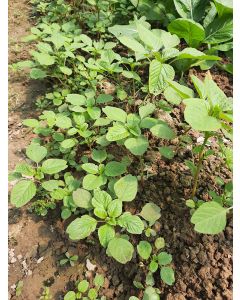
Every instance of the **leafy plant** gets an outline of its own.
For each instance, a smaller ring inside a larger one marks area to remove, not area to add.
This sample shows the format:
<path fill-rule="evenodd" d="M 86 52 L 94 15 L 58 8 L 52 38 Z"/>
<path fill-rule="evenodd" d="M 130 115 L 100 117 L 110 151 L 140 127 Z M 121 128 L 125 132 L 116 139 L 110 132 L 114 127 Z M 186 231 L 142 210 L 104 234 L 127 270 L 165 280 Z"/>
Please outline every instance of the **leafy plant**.
<path fill-rule="evenodd" d="M 66 258 L 60 260 L 60 262 L 59 262 L 61 266 L 62 266 L 68 263 L 72 266 L 74 266 L 76 261 L 78 260 L 78 256 L 76 255 L 72 255 L 72 256 L 68 253 L 70 252 L 66 252 L 65 254 Z"/>

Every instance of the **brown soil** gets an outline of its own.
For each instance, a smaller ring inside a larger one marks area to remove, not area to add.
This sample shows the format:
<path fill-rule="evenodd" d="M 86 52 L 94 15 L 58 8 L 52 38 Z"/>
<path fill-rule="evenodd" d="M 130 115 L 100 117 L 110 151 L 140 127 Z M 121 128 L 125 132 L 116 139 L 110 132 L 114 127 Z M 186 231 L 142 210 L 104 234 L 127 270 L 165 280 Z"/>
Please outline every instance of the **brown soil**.
<path fill-rule="evenodd" d="M 229 216 L 227 228 L 224 233 L 214 236 L 196 234 L 190 222 L 190 211 L 185 205 L 185 200 L 189 197 L 192 181 L 192 177 L 189 170 L 184 164 L 184 160 L 192 157 L 191 149 L 180 149 L 177 157 L 170 161 L 163 159 L 158 152 L 149 151 L 146 158 L 146 168 L 151 175 L 141 189 L 134 203 L 128 204 L 128 209 L 138 213 L 145 202 L 152 201 L 161 207 L 161 217 L 155 226 L 158 236 L 164 237 L 166 241 L 166 248 L 173 256 L 173 266 L 175 270 L 176 283 L 171 287 L 164 285 L 156 275 L 157 285 L 161 292 L 161 300 L 232 300 L 232 216 Z M 105 254 L 105 250 L 96 243 L 97 239 L 93 236 L 83 241 L 76 243 L 70 242 L 65 234 L 65 230 L 69 221 L 61 222 L 59 209 L 49 212 L 48 217 L 41 218 L 31 214 L 25 209 L 15 209 L 9 205 L 9 299 L 35 300 L 39 298 L 44 286 L 48 286 L 55 300 L 61 300 L 66 291 L 74 287 L 74 282 L 86 276 L 91 280 L 96 272 L 105 276 L 105 285 L 101 292 L 108 299 L 127 300 L 131 294 L 141 297 L 141 293 L 133 287 L 132 281 L 138 273 L 144 279 L 145 269 L 140 267 L 136 257 L 128 265 L 122 265 L 115 262 Z M 15 165 L 24 159 L 24 149 L 34 136 L 21 126 L 21 120 L 35 115 L 34 101 L 45 89 L 44 85 L 31 81 L 25 73 L 18 74 L 10 72 L 9 89 L 9 170 L 14 169 Z M 30 27 L 29 16 L 30 9 L 26 0 L 9 1 L 9 34 L 10 50 L 9 63 L 28 58 L 28 50 L 32 48 L 21 43 L 21 38 L 28 33 Z M 225 168 L 221 160 L 214 156 L 210 156 L 208 162 L 204 164 L 205 172 L 201 173 L 198 196 L 205 200 L 209 200 L 208 191 L 212 189 L 218 190 L 214 180 L 214 176 L 221 176 L 226 182 L 230 180 L 231 174 Z M 213 69 L 213 77 L 229 96 L 232 96 L 232 79 L 227 73 Z M 60 268 L 59 261 L 67 251 L 80 257 L 75 267 L 66 266 Z M 179 121 L 182 117 L 181 109 L 175 108 L 170 116 L 166 116 L 173 127 L 178 130 Z M 15 286 L 21 279 L 24 283 L 21 296 L 15 297 Z M 96 266 L 94 271 L 88 271 L 86 265 L 86 259 Z M 195 141 L 200 136 L 193 132 L 189 133 Z M 133 243 L 137 244 L 141 237 L 134 237 Z M 218 151 L 213 139 L 212 148 Z M 195 71 L 200 76 L 204 76 L 204 72 Z M 154 146 L 158 146 L 154 140 L 150 143 Z M 164 116 L 161 111 L 159 116 Z"/>

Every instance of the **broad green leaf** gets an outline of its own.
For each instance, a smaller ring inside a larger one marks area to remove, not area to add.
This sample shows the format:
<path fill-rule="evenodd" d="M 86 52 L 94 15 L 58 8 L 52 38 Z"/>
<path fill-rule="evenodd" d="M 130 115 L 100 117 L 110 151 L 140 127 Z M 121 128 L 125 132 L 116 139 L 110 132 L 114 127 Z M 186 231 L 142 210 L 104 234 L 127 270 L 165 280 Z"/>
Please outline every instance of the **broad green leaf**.
<path fill-rule="evenodd" d="M 21 207 L 27 203 L 35 196 L 36 192 L 36 187 L 34 183 L 32 181 L 28 180 L 21 180 L 23 181 L 19 181 L 13 188 L 11 192 L 11 196 L 10 199 L 11 203 L 17 207 Z"/>
<path fill-rule="evenodd" d="M 27 147 L 26 152 L 26 154 L 28 157 L 29 158 L 35 162 L 38 163 L 47 155 L 47 149 L 45 147 L 41 146 L 38 144 L 31 144 Z"/>
<path fill-rule="evenodd" d="M 97 225 L 97 221 L 93 218 L 87 215 L 83 215 L 82 217 L 76 219 L 68 225 L 66 232 L 69 234 L 69 238 L 72 240 L 78 240 L 83 239 L 87 237 L 94 231 L 95 231 Z"/>
<path fill-rule="evenodd" d="M 112 126 L 114 127 L 110 127 L 106 136 L 106 139 L 109 141 L 116 141 L 121 140 L 129 136 L 130 135 L 129 131 L 122 125 L 117 123 Z"/>
<path fill-rule="evenodd" d="M 184 113 L 185 120 L 193 129 L 201 131 L 216 131 L 221 128 L 221 123 L 214 117 L 208 115 L 208 109 L 207 104 L 205 100 L 197 99 L 192 98 L 194 99 L 187 99 L 183 101 L 186 105 L 186 107 Z"/>
<path fill-rule="evenodd" d="M 37 61 L 42 65 L 47 66 L 53 65 L 55 62 L 55 58 L 50 55 L 46 53 L 42 53 L 34 52 L 34 56 Z"/>
<path fill-rule="evenodd" d="M 160 122 L 158 120 L 153 118 L 147 117 L 145 118 L 141 121 L 140 126 L 141 128 L 145 128 L 149 129 L 155 125 L 156 125 Z"/>
<path fill-rule="evenodd" d="M 201 20 L 205 13 L 206 7 L 208 3 L 208 0 L 174 0 L 174 3 L 177 11 L 182 18 L 191 19 L 198 22 L 199 21 Z"/>
<path fill-rule="evenodd" d="M 156 291 L 155 288 L 154 288 L 150 286 L 149 286 L 145 289 L 143 297 L 143 300 L 160 300 L 160 297 Z"/>
<path fill-rule="evenodd" d="M 171 148 L 166 146 L 163 146 L 159 148 L 159 153 L 160 151 L 161 155 L 169 159 L 172 159 L 174 156 L 174 152 Z"/>
<path fill-rule="evenodd" d="M 165 89 L 168 85 L 166 80 L 173 80 L 175 75 L 175 72 L 172 66 L 168 64 L 164 64 L 159 61 L 155 59 L 151 61 L 149 69 L 149 92 L 152 93 L 158 93 Z"/>
<path fill-rule="evenodd" d="M 92 153 L 92 158 L 93 160 L 99 162 L 97 163 L 101 163 L 107 158 L 107 154 L 106 150 L 100 150 L 94 149 Z"/>
<path fill-rule="evenodd" d="M 90 117 L 94 120 L 98 119 L 99 117 L 100 119 L 101 113 L 101 109 L 97 107 L 89 107 L 88 106 L 87 111 Z"/>
<path fill-rule="evenodd" d="M 100 226 L 98 230 L 98 235 L 100 243 L 104 248 L 107 248 L 108 244 L 115 236 L 115 231 L 113 227 L 107 224 Z"/>
<path fill-rule="evenodd" d="M 65 66 L 60 66 L 59 68 L 62 73 L 69 76 L 70 75 L 72 74 L 72 69 L 69 68 Z"/>
<path fill-rule="evenodd" d="M 177 59 L 189 59 L 206 60 L 221 60 L 221 58 L 217 56 L 213 55 L 208 55 L 194 48 L 192 48 L 188 47 L 181 51 L 178 56 Z"/>
<path fill-rule="evenodd" d="M 76 141 L 73 139 L 65 139 L 65 140 L 61 142 L 61 147 L 66 148 L 64 149 L 68 149 L 74 147 L 76 145 Z"/>
<path fill-rule="evenodd" d="M 148 140 L 143 136 L 138 136 L 140 137 L 133 138 L 129 138 L 126 140 L 124 144 L 125 146 L 132 154 L 137 155 L 142 155 L 146 152 L 149 145 Z"/>
<path fill-rule="evenodd" d="M 228 210 L 216 202 L 212 201 L 213 202 L 208 202 L 203 204 L 196 210 L 192 216 L 191 221 L 195 226 L 194 229 L 198 232 L 206 234 L 217 234 L 223 231 L 226 226 L 226 215 Z"/>
<path fill-rule="evenodd" d="M 85 105 L 86 103 L 86 99 L 83 95 L 75 94 L 68 94 L 66 98 L 66 101 L 72 104 L 73 105 Z"/>
<path fill-rule="evenodd" d="M 106 183 L 106 181 L 102 176 L 98 176 L 91 174 L 87 174 L 83 179 L 83 188 L 87 190 L 93 190 L 97 188 L 98 188 Z"/>
<path fill-rule="evenodd" d="M 23 120 L 22 124 L 26 126 L 34 128 L 39 126 L 39 121 L 35 119 L 27 119 Z"/>
<path fill-rule="evenodd" d="M 164 30 L 158 29 L 152 29 L 153 33 L 159 37 L 162 40 L 164 47 L 165 50 L 172 49 L 179 45 L 180 41 L 179 37 L 176 35 L 171 33 Z"/>
<path fill-rule="evenodd" d="M 91 288 L 88 293 L 88 297 L 90 300 L 94 300 L 97 299 L 98 294 L 96 289 L 95 288 Z"/>
<path fill-rule="evenodd" d="M 165 242 L 164 238 L 160 237 L 156 239 L 154 243 L 155 246 L 158 250 L 165 247 Z"/>
<path fill-rule="evenodd" d="M 222 16 L 224 17 L 217 18 L 211 23 L 207 26 L 206 31 L 206 37 L 204 41 L 205 43 L 212 44 L 216 44 L 225 42 L 231 40 L 233 37 L 233 20 L 231 16 Z"/>
<path fill-rule="evenodd" d="M 175 282 L 175 278 L 173 269 L 170 267 L 162 267 L 160 273 L 161 278 L 166 284 L 171 285 Z"/>
<path fill-rule="evenodd" d="M 107 210 L 109 217 L 114 218 L 115 218 L 119 217 L 122 213 L 122 201 L 121 201 L 117 199 L 109 203 Z"/>
<path fill-rule="evenodd" d="M 49 159 L 45 161 L 44 161 L 41 168 L 43 173 L 48 174 L 53 174 L 58 173 L 63 170 L 67 168 L 67 162 L 65 160 L 61 159 Z"/>
<path fill-rule="evenodd" d="M 194 91 L 186 86 L 184 85 L 182 85 L 175 81 L 168 81 L 168 85 L 169 84 L 171 88 L 173 88 L 182 99 L 193 98 L 194 96 Z"/>
<path fill-rule="evenodd" d="M 86 171 L 87 173 L 94 174 L 94 175 L 99 173 L 99 169 L 98 166 L 92 163 L 86 163 L 81 165 L 82 169 Z"/>
<path fill-rule="evenodd" d="M 106 118 L 98 118 L 93 125 L 98 127 L 99 126 L 106 126 L 110 124 L 111 122 L 112 121 Z"/>
<path fill-rule="evenodd" d="M 137 23 L 137 28 L 139 36 L 143 43 L 149 47 L 152 51 L 156 52 L 160 51 L 159 50 L 163 45 L 161 39 L 157 36 L 150 30 L 148 29 L 140 23 Z"/>
<path fill-rule="evenodd" d="M 159 264 L 162 265 L 166 265 L 171 263 L 172 259 L 172 255 L 167 253 L 168 252 L 163 252 L 159 253 L 157 257 L 158 261 Z"/>
<path fill-rule="evenodd" d="M 75 300 L 76 298 L 76 293 L 74 291 L 70 291 L 64 296 L 64 300 Z"/>
<path fill-rule="evenodd" d="M 150 130 L 154 136 L 156 136 L 160 138 L 169 140 L 175 138 L 176 135 L 175 134 L 173 130 L 166 124 L 160 124 L 153 126 Z"/>
<path fill-rule="evenodd" d="M 131 175 L 128 175 L 123 177 L 115 183 L 114 188 L 114 190 L 119 200 L 128 202 L 134 200 L 135 196 L 136 197 L 138 185 L 138 182 L 136 177 Z"/>
<path fill-rule="evenodd" d="M 144 219 L 150 223 L 150 226 L 154 224 L 160 217 L 161 216 L 160 211 L 160 209 L 156 204 L 152 203 L 147 203 L 142 209 L 140 213 L 140 216 L 144 218 Z"/>
<path fill-rule="evenodd" d="M 63 129 L 67 129 L 71 127 L 72 127 L 72 122 L 70 118 L 66 116 L 62 115 L 57 115 L 56 118 L 56 123 L 55 121 L 56 126 Z"/>
<path fill-rule="evenodd" d="M 139 114 L 141 118 L 142 119 L 143 119 L 148 116 L 152 114 L 155 110 L 155 108 L 156 108 L 154 104 L 150 103 L 146 104 L 145 106 L 141 106 L 139 109 Z"/>
<path fill-rule="evenodd" d="M 97 274 L 94 279 L 94 283 L 95 287 L 99 288 L 103 286 L 104 282 L 104 276 L 101 274 Z"/>
<path fill-rule="evenodd" d="M 56 200 L 61 200 L 66 196 L 68 195 L 68 192 L 65 190 L 61 188 L 57 188 L 59 189 L 56 189 L 50 193 L 51 197 L 52 198 Z"/>
<path fill-rule="evenodd" d="M 214 0 L 215 5 L 218 13 L 219 15 L 220 16 L 228 14 L 232 15 L 233 11 L 233 0 Z"/>
<path fill-rule="evenodd" d="M 149 268 L 150 272 L 155 273 L 157 271 L 158 267 L 158 263 L 156 261 L 152 260 L 149 265 Z"/>
<path fill-rule="evenodd" d="M 127 115 L 125 111 L 119 108 L 108 106 L 102 109 L 105 114 L 106 114 L 109 119 L 113 121 L 117 121 L 125 123 L 126 121 Z"/>
<path fill-rule="evenodd" d="M 91 209 L 92 207 L 92 202 L 91 204 L 92 197 L 91 193 L 85 189 L 79 188 L 77 190 L 73 192 L 72 197 L 73 197 L 73 201 L 77 207 L 79 207 L 87 209 Z"/>
<path fill-rule="evenodd" d="M 137 216 L 130 214 L 132 213 L 126 212 L 125 213 L 121 215 L 118 219 L 118 225 L 119 225 L 124 228 L 130 233 L 135 234 L 141 234 L 144 229 L 144 225 L 141 219 Z"/>
<path fill-rule="evenodd" d="M 139 53 L 143 54 L 147 53 L 147 50 L 141 45 L 143 44 L 141 44 L 133 38 L 132 37 L 124 36 L 123 36 L 118 38 L 121 43 L 129 48 L 135 52 L 139 52 Z"/>
<path fill-rule="evenodd" d="M 205 36 L 205 32 L 203 26 L 190 19 L 179 18 L 172 21 L 168 26 L 168 30 L 172 33 L 177 34 L 180 38 L 184 38 L 184 39 L 189 46 L 194 48 L 199 46 L 198 45 L 204 40 Z"/>
<path fill-rule="evenodd" d="M 89 282 L 87 280 L 83 280 L 81 281 L 80 281 L 77 287 L 79 292 L 84 293 L 88 290 L 89 286 Z"/>
<path fill-rule="evenodd" d="M 97 97 L 96 102 L 97 103 L 104 103 L 111 102 L 113 100 L 113 96 L 108 94 L 101 94 Z"/>
<path fill-rule="evenodd" d="M 15 170 L 15 172 L 16 172 L 26 176 L 32 176 L 36 173 L 35 172 L 34 168 L 33 168 L 29 165 L 25 163 L 23 163 L 16 165 Z"/>
<path fill-rule="evenodd" d="M 42 79 L 46 77 L 47 77 L 47 73 L 44 71 L 38 68 L 33 68 L 32 70 L 31 68 L 30 74 L 30 78 L 35 79 Z"/>
<path fill-rule="evenodd" d="M 146 241 L 140 241 L 140 242 L 137 246 L 137 251 L 138 253 L 141 257 L 142 258 L 146 260 L 149 259 L 150 256 L 152 252 L 152 247 L 150 243 Z"/>
<path fill-rule="evenodd" d="M 205 90 L 204 82 L 199 79 L 199 78 L 194 75 L 191 75 L 191 79 L 193 83 L 195 88 L 197 91 L 201 99 L 206 99 L 207 95 L 206 88 Z M 192 98 L 191 96 L 190 98 Z"/>
<path fill-rule="evenodd" d="M 125 264 L 132 259 L 133 253 L 134 253 L 134 249 L 131 243 L 125 239 L 116 237 L 112 239 L 111 239 L 108 245 L 107 252 L 110 255 L 117 261 L 120 263 Z"/>
<path fill-rule="evenodd" d="M 49 181 L 45 181 L 41 183 L 42 187 L 46 190 L 48 191 L 52 191 L 56 189 L 58 189 L 59 185 L 59 181 L 57 180 L 47 180 Z"/>
<path fill-rule="evenodd" d="M 163 10 L 161 3 L 156 3 L 151 0 L 131 0 L 131 3 L 137 8 L 141 15 L 147 18 L 147 20 L 154 20 L 159 21 L 160 18 L 162 18 Z"/>
<path fill-rule="evenodd" d="M 112 201 L 112 197 L 106 192 L 101 190 L 96 189 L 94 192 L 94 197 L 92 199 L 92 205 L 96 208 L 103 208 L 106 212 L 109 205 Z"/>
<path fill-rule="evenodd" d="M 109 176 L 113 177 L 121 175 L 126 172 L 126 165 L 120 162 L 113 161 L 108 163 L 107 163 L 105 167 L 105 173 L 108 177 Z"/>

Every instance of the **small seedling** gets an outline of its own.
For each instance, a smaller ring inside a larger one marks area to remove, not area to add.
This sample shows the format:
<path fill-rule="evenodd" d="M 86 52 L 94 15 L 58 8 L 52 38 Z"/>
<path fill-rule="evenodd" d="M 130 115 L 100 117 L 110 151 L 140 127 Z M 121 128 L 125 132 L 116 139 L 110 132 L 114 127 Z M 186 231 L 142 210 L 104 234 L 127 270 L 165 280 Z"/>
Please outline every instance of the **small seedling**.
<path fill-rule="evenodd" d="M 78 256 L 76 255 L 71 256 L 69 253 L 70 252 L 66 252 L 65 254 L 66 258 L 60 260 L 60 265 L 62 266 L 67 264 L 68 263 L 72 266 L 74 266 L 76 261 L 78 260 Z"/>

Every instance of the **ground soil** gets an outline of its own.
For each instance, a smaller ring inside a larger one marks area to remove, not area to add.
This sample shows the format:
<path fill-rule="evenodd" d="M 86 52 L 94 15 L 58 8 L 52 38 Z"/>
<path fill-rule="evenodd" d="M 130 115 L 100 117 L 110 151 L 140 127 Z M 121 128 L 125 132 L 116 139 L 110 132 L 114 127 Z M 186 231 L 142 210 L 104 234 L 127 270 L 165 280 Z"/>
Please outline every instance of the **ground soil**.
<path fill-rule="evenodd" d="M 166 250 L 173 255 L 173 266 L 175 270 L 176 283 L 171 287 L 164 285 L 156 275 L 157 285 L 161 292 L 161 300 L 232 300 L 232 216 L 228 215 L 228 224 L 225 232 L 214 236 L 196 234 L 189 220 L 191 215 L 185 203 L 191 191 L 192 177 L 183 160 L 192 158 L 191 149 L 180 149 L 177 156 L 171 161 L 163 158 L 160 154 L 153 151 L 149 151 L 146 158 L 146 170 L 150 176 L 140 189 L 134 204 L 128 204 L 128 209 L 132 212 L 139 212 L 145 202 L 151 201 L 160 206 L 162 216 L 155 226 L 158 236 L 164 237 L 166 241 Z M 105 284 L 100 293 L 110 299 L 127 300 L 131 294 L 141 297 L 142 293 L 134 288 L 132 282 L 136 276 L 143 279 L 146 270 L 140 267 L 136 256 L 128 265 L 122 265 L 115 262 L 105 254 L 105 250 L 100 247 L 94 236 L 78 243 L 70 242 L 65 234 L 65 229 L 69 221 L 64 222 L 59 218 L 60 213 L 59 209 L 50 212 L 47 217 L 38 217 L 28 212 L 27 208 L 16 209 L 9 205 L 9 299 L 35 300 L 39 299 L 44 286 L 49 286 L 54 300 L 61 300 L 68 289 L 74 287 L 74 282 L 87 276 L 91 281 L 95 273 L 102 273 L 105 278 Z M 16 164 L 24 159 L 24 149 L 34 136 L 21 126 L 21 120 L 36 115 L 34 103 L 47 87 L 42 83 L 30 81 L 26 73 L 13 73 L 10 69 L 9 91 L 9 170 L 13 170 Z M 21 0 L 9 0 L 9 64 L 29 57 L 28 52 L 33 46 L 27 46 L 21 42 L 21 38 L 28 33 L 33 21 L 29 21 L 31 13 L 27 1 Z M 214 176 L 221 176 L 226 182 L 231 179 L 231 175 L 224 165 L 222 160 L 212 155 L 204 165 L 205 171 L 201 173 L 198 196 L 205 200 L 209 199 L 208 191 L 212 189 L 219 190 L 215 183 Z M 229 96 L 232 96 L 232 78 L 225 72 L 213 69 L 212 73 L 214 78 Z M 157 112 L 162 118 L 165 117 L 172 127 L 179 131 L 178 124 L 182 117 L 181 108 L 175 108 L 170 116 L 161 111 Z M 59 267 L 59 260 L 64 257 L 66 251 L 79 256 L 79 260 L 75 267 Z M 23 288 L 20 296 L 16 298 L 15 293 L 16 286 L 19 281 L 23 281 Z M 190 132 L 191 137 L 195 140 L 201 137 L 194 132 Z M 94 270 L 90 271 L 86 264 L 86 259 L 90 261 Z M 192 71 L 200 77 L 206 73 L 196 70 Z M 213 139 L 211 148 L 217 152 L 217 147 Z M 153 139 L 150 144 L 154 147 L 159 146 Z M 135 237 L 133 243 L 138 243 L 140 237 Z"/>

